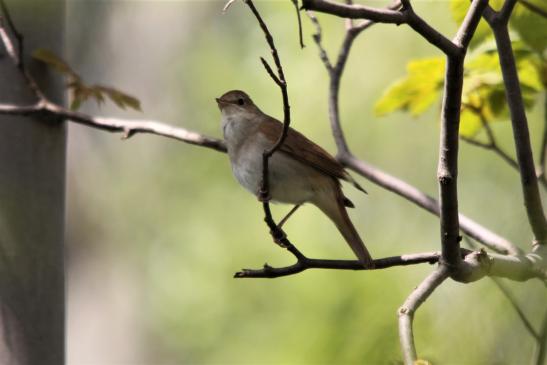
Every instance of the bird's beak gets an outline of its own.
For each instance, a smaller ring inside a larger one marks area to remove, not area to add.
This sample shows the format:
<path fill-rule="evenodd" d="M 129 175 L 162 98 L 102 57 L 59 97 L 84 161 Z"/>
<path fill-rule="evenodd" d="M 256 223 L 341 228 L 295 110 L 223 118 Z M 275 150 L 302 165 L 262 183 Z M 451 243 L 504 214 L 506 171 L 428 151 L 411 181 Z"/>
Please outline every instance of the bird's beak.
<path fill-rule="evenodd" d="M 222 107 L 227 103 L 220 98 L 215 98 L 215 99 L 220 110 L 222 110 Z"/>

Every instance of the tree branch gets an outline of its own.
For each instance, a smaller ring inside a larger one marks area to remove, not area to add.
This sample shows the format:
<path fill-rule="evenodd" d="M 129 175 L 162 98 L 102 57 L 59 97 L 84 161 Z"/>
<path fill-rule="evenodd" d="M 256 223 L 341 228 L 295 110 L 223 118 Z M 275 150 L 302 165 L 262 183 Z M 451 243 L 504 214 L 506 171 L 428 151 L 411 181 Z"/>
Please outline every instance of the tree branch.
<path fill-rule="evenodd" d="M 516 0 L 507 0 L 499 13 L 490 9 L 483 15 L 493 30 L 497 46 L 500 65 L 505 86 L 506 98 L 511 117 L 514 138 L 520 172 L 523 196 L 529 223 L 534 235 L 534 244 L 547 244 L 547 225 L 540 196 L 533 158 L 526 115 L 516 66 L 507 24 L 510 14 Z"/>
<path fill-rule="evenodd" d="M 536 345 L 534 350 L 533 361 L 533 365 L 544 365 L 546 357 L 547 337 L 547 311 L 546 311 L 543 318 L 540 331 L 539 337 L 537 340 Z"/>
<path fill-rule="evenodd" d="M 547 10 L 545 10 L 541 8 L 526 0 L 518 0 L 518 2 L 531 11 L 545 18 L 547 18 Z"/>
<path fill-rule="evenodd" d="M 455 268 L 459 265 L 461 260 L 459 252 L 460 248 L 458 201 L 457 183 L 458 169 L 458 154 L 459 132 L 461 100 L 463 83 L 463 66 L 466 49 L 477 27 L 482 13 L 489 0 L 474 0 L 471 5 L 462 24 L 459 29 L 455 38 L 455 43 L 460 46 L 463 52 L 459 54 L 447 56 L 446 68 L 441 116 L 441 125 L 439 155 L 437 175 L 439 186 L 440 220 L 442 252 L 442 260 L 451 268 Z"/>
<path fill-rule="evenodd" d="M 300 10 L 298 6 L 298 0 L 291 0 L 295 8 L 297 18 L 298 28 L 299 41 L 301 49 L 305 48 L 305 45 L 303 41 L 302 23 L 301 19 Z"/>
<path fill-rule="evenodd" d="M 339 111 L 339 92 L 341 79 L 352 44 L 358 34 L 375 22 L 365 21 L 356 26 L 349 26 L 347 30 L 334 67 L 333 67 L 321 42 L 321 28 L 319 22 L 312 13 L 308 12 L 309 17 L 316 28 L 314 39 L 319 49 L 320 58 L 328 72 L 330 81 L 329 88 L 329 118 L 334 139 L 336 143 L 338 152 L 338 160 L 346 167 L 354 171 L 380 186 L 410 201 L 432 213 L 439 216 L 439 204 L 435 199 L 425 194 L 409 184 L 392 176 L 369 164 L 354 157 L 350 151 L 342 129 Z M 521 251 L 507 240 L 486 229 L 465 216 L 460 215 L 460 222 L 462 230 L 486 246 L 500 253 L 517 254 Z M 396 1 L 387 8 L 392 10 L 400 7 L 400 3 Z"/>
<path fill-rule="evenodd" d="M 403 354 L 403 358 L 405 365 L 414 365 L 417 359 L 417 356 L 413 333 L 413 321 L 414 315 L 417 310 L 441 283 L 449 277 L 449 271 L 446 266 L 441 265 L 429 275 L 420 284 L 409 296 L 405 301 L 402 307 L 398 309 L 399 319 L 399 333 L 400 343 Z"/>
<path fill-rule="evenodd" d="M 94 117 L 67 109 L 47 101 L 43 101 L 29 106 L 19 106 L 7 104 L 0 104 L 0 114 L 9 115 L 25 115 L 29 116 L 38 115 L 49 117 L 53 120 L 65 119 L 75 123 L 105 131 L 123 133 L 123 139 L 129 138 L 134 135 L 140 133 L 152 134 L 178 140 L 190 144 L 209 148 L 221 152 L 226 152 L 226 147 L 224 141 L 181 128 L 174 127 L 158 121 L 148 120 L 130 120 L 114 118 Z"/>
<path fill-rule="evenodd" d="M 408 200 L 431 213 L 438 216 L 440 214 L 438 201 L 432 197 L 424 193 L 413 186 L 349 154 L 338 155 L 340 162 L 353 171 L 359 174 L 374 183 Z M 511 242 L 482 226 L 466 216 L 460 214 L 459 217 L 461 230 L 487 247 L 499 253 L 515 255 L 522 251 Z"/>
<path fill-rule="evenodd" d="M 375 22 L 397 24 L 395 25 L 407 24 L 429 42 L 434 45 L 448 55 L 456 55 L 460 53 L 460 48 L 432 27 L 414 12 L 410 6 L 403 7 L 402 11 L 397 11 L 389 9 L 379 9 L 361 5 L 343 4 L 334 2 L 327 0 L 303 0 L 303 8 L 307 10 L 313 10 L 334 15 L 345 18 L 356 19 L 367 19 Z"/>
<path fill-rule="evenodd" d="M 233 276 L 236 278 L 274 278 L 293 275 L 309 269 L 319 269 L 352 270 L 356 271 L 365 270 L 377 270 L 397 266 L 405 266 L 426 263 L 432 264 L 437 262 L 440 256 L 440 252 L 425 252 L 427 253 L 408 254 L 377 259 L 373 259 L 374 265 L 374 269 L 365 269 L 359 261 L 355 260 L 336 260 L 314 259 L 308 258 L 301 254 L 297 255 L 293 253 L 297 258 L 297 262 L 290 266 L 275 268 L 265 264 L 262 269 L 244 269 Z"/>

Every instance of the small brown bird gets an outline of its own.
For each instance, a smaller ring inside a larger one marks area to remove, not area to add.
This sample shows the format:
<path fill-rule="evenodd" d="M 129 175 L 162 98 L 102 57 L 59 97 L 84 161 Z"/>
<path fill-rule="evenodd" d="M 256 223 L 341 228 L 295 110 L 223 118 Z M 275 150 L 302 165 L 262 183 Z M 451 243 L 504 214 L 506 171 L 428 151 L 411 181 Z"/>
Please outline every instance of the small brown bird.
<path fill-rule="evenodd" d="M 294 204 L 298 206 L 308 202 L 316 206 L 332 220 L 355 254 L 365 268 L 373 268 L 373 261 L 364 244 L 349 218 L 345 207 L 354 207 L 353 203 L 342 194 L 340 180 L 348 181 L 361 191 L 365 192 L 349 174 L 344 170 L 343 166 L 326 151 L 297 131 L 290 128 L 287 136 L 279 150 L 274 153 L 269 161 L 269 192 L 273 201 Z M 233 173 L 241 185 L 253 194 L 258 195 L 262 178 L 262 152 L 273 146 L 282 132 L 283 124 L 260 110 L 245 92 L 233 89 L 216 99 L 222 115 L 221 122 Z"/>

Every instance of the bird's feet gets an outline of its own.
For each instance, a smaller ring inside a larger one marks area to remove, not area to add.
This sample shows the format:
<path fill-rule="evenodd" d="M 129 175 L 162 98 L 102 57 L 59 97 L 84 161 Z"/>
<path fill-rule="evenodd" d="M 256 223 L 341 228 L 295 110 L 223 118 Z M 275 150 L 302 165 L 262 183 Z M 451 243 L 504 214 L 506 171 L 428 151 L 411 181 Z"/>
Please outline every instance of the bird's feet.
<path fill-rule="evenodd" d="M 285 232 L 280 228 L 282 227 L 277 226 L 276 228 L 270 231 L 270 233 L 272 237 L 274 242 L 278 245 L 283 248 L 287 248 L 288 246 L 286 242 L 287 242 L 287 236 Z"/>
<path fill-rule="evenodd" d="M 271 201 L 271 196 L 269 193 L 269 191 L 266 191 L 261 188 L 262 189 L 259 189 L 257 196 L 258 200 L 263 203 L 267 203 Z"/>

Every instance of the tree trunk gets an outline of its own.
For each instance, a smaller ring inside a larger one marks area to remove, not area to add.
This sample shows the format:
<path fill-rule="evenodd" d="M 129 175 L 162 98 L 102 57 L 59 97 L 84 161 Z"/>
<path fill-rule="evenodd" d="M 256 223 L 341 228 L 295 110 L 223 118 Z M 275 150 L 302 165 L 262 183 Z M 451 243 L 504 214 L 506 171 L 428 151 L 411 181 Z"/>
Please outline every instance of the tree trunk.
<path fill-rule="evenodd" d="M 65 303 L 64 262 L 65 180 L 65 161 L 66 127 L 64 122 L 37 118 L 0 116 L 0 355 L 0 364 L 35 364 L 56 365 L 64 363 Z M 58 54 L 63 55 L 64 25 L 64 0 L 6 0 L 6 4 L 20 33 L 24 35 L 27 67 L 49 98 L 56 102 L 61 102 L 63 97 L 63 84 L 43 65 L 30 59 L 29 54 L 35 49 L 41 47 L 50 49 Z M 10 58 L 6 56 L 4 49 L 0 49 L 0 99 L 15 104 L 30 104 L 36 102 L 36 98 Z"/>

